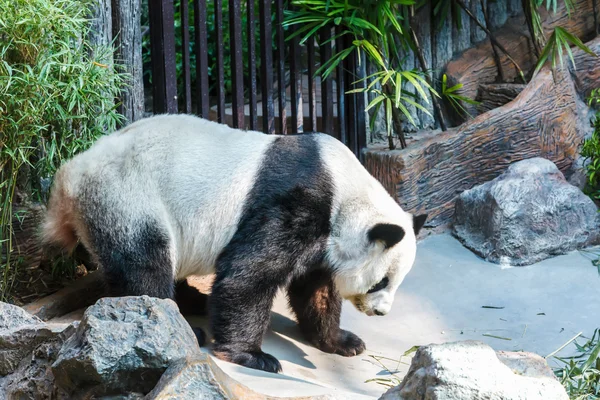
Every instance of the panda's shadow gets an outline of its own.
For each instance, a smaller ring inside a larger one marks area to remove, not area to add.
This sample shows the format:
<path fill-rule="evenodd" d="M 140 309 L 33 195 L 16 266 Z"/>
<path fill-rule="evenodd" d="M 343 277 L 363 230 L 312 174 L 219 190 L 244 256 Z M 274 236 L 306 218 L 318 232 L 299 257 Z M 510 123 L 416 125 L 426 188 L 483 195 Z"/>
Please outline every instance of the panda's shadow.
<path fill-rule="evenodd" d="M 293 340 L 310 346 L 303 338 L 295 321 L 286 316 L 272 311 L 270 327 L 266 334 L 263 343 L 263 351 L 271 354 L 280 360 L 286 361 L 308 369 L 316 369 L 316 366 L 306 358 L 308 354 L 306 353 L 291 340 Z M 206 343 L 203 347 L 209 347 L 212 340 L 208 317 L 204 315 L 190 314 L 185 313 L 184 316 L 191 326 L 202 328 L 206 334 Z"/>

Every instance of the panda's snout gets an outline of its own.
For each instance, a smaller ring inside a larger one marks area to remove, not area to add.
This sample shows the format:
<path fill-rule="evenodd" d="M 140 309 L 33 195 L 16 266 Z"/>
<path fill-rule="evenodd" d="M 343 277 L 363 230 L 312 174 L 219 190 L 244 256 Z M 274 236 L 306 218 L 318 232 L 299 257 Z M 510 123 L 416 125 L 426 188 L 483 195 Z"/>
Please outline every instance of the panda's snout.
<path fill-rule="evenodd" d="M 374 314 L 378 316 L 383 316 L 387 313 L 386 312 L 376 309 L 372 311 L 374 312 Z"/>

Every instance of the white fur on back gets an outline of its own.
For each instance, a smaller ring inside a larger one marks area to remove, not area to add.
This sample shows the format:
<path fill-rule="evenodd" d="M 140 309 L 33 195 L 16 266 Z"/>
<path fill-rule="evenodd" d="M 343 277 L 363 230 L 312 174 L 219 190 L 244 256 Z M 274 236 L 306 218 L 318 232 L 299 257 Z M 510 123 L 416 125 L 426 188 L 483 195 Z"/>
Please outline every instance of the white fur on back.
<path fill-rule="evenodd" d="M 218 255 L 231 239 L 236 231 L 246 196 L 253 186 L 261 162 L 268 147 L 276 137 L 256 132 L 234 130 L 226 126 L 191 116 L 163 115 L 142 120 L 97 141 L 91 149 L 76 157 L 63 167 L 68 171 L 67 192 L 76 197 L 87 173 L 101 177 L 103 201 L 107 201 L 116 208 L 128 211 L 121 224 L 137 224 L 148 212 L 161 218 L 174 244 L 171 253 L 175 266 L 174 277 L 182 278 L 191 274 L 212 274 Z"/>

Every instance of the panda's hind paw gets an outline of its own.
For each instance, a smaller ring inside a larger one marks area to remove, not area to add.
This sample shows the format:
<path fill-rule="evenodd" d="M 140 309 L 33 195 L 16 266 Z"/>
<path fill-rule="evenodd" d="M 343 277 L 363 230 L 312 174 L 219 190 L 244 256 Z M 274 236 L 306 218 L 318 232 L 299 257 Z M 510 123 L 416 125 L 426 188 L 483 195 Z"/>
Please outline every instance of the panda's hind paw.
<path fill-rule="evenodd" d="M 341 330 L 340 331 L 336 345 L 335 353 L 343 356 L 350 357 L 358 355 L 365 351 L 366 347 L 364 341 L 355 334 L 349 331 Z"/>
<path fill-rule="evenodd" d="M 217 358 L 247 367 L 273 373 L 278 373 L 282 371 L 281 363 L 273 356 L 267 353 L 260 351 L 253 351 L 247 352 L 226 350 L 217 348 L 213 350 L 213 352 Z"/>

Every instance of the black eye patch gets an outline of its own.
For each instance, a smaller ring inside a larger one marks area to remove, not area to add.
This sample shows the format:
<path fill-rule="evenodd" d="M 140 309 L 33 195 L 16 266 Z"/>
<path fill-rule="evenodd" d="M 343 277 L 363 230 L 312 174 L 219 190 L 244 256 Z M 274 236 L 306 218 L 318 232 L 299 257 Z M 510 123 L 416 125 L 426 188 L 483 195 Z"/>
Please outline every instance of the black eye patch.
<path fill-rule="evenodd" d="M 385 288 L 388 285 L 389 281 L 388 277 L 384 277 L 380 282 L 375 285 L 367 292 L 368 294 L 373 293 Z"/>

